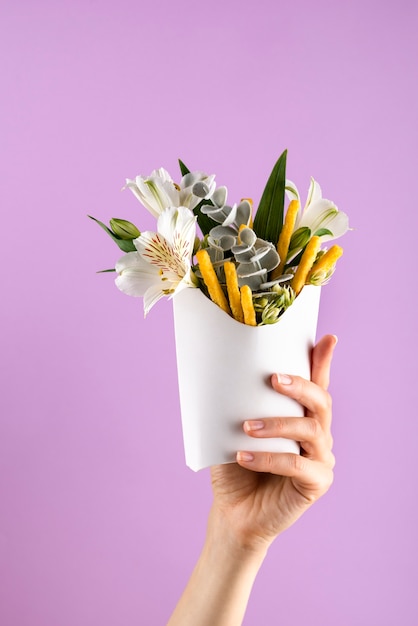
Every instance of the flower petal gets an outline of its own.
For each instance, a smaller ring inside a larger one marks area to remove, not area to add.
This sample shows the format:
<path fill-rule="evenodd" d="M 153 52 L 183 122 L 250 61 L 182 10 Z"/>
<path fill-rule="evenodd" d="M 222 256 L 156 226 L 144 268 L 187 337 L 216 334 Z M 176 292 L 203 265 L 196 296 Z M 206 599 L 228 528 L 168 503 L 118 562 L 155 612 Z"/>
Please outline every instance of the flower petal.
<path fill-rule="evenodd" d="M 193 249 L 196 233 L 196 217 L 190 209 L 184 207 L 172 208 L 166 210 L 160 215 L 157 225 L 158 231 L 173 247 L 174 253 L 185 260 L 190 261 Z"/>
<path fill-rule="evenodd" d="M 146 316 L 150 310 L 165 294 L 161 289 L 159 285 L 151 285 L 147 290 L 144 295 L 144 316 Z"/>
<path fill-rule="evenodd" d="M 143 260 L 138 252 L 130 252 L 122 257 L 116 264 L 115 268 L 118 274 L 115 280 L 116 285 L 120 290 L 128 295 L 139 297 L 143 296 L 148 288 L 158 280 L 158 269 Z"/>
<path fill-rule="evenodd" d="M 286 178 L 285 186 L 285 190 L 287 197 L 291 200 L 295 200 L 300 201 L 300 198 L 298 190 L 295 184 L 291 181 L 287 179 Z"/>
<path fill-rule="evenodd" d="M 134 194 L 141 203 L 156 217 L 160 216 L 161 211 L 170 206 L 179 206 L 179 193 L 170 175 L 163 167 L 152 172 L 150 176 L 146 177 L 140 175 L 136 176 L 135 180 L 126 179 L 126 185 Z"/>
<path fill-rule="evenodd" d="M 322 199 L 322 191 L 320 186 L 312 176 L 311 178 L 310 186 L 308 191 L 308 195 L 304 211 L 306 211 L 311 204 L 313 204 Z"/>
<path fill-rule="evenodd" d="M 330 201 L 325 199 L 322 199 L 310 205 L 308 210 L 303 214 L 297 228 L 307 227 L 314 233 L 321 229 L 327 229 L 331 231 L 333 235 L 324 235 L 322 241 L 328 241 L 342 236 L 348 229 L 348 216 L 344 213 L 338 210 L 336 206 Z"/>

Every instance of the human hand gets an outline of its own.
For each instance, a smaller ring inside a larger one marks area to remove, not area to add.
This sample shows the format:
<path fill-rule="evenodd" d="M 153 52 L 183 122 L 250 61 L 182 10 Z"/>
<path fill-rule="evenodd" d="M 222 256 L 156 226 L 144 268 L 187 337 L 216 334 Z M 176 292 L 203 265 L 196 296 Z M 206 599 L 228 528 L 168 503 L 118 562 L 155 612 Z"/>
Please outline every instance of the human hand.
<path fill-rule="evenodd" d="M 312 350 L 312 381 L 307 381 L 295 376 L 289 378 L 272 376 L 271 381 L 275 390 L 300 402 L 306 409 L 306 416 L 302 418 L 281 417 L 244 422 L 244 431 L 253 438 L 283 437 L 298 440 L 301 445 L 301 455 L 242 451 L 237 453 L 237 463 L 215 466 L 211 469 L 214 500 L 210 515 L 205 545 L 190 579 L 169 622 L 169 626 L 191 626 L 198 623 L 202 626 L 237 626 L 241 625 L 252 586 L 268 547 L 275 537 L 292 523 L 330 487 L 332 481 L 334 461 L 330 429 L 331 417 L 331 399 L 327 391 L 331 361 L 336 338 L 328 334 Z"/>
<path fill-rule="evenodd" d="M 222 526 L 223 532 L 236 547 L 254 550 L 265 550 L 277 535 L 291 525 L 321 496 L 326 492 L 332 483 L 335 460 L 332 453 L 331 418 L 331 397 L 327 391 L 332 356 L 337 340 L 334 335 L 326 335 L 315 347 L 312 352 L 311 382 L 298 377 L 274 374 L 271 378 L 272 387 L 278 392 L 296 400 L 306 408 L 305 417 L 299 418 L 286 417 L 251 420 L 244 423 L 244 430 L 249 436 L 257 438 L 284 437 L 300 442 L 301 454 L 254 452 L 241 451 L 237 453 L 237 463 L 214 466 L 211 470 L 214 501 L 209 522 L 210 526 Z"/>

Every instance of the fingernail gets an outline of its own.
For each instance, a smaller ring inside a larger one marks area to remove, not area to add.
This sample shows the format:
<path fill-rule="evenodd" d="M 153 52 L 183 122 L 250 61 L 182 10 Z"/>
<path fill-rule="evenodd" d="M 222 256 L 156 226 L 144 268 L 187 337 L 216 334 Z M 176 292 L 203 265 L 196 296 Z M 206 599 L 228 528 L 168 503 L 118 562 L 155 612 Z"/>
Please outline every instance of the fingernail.
<path fill-rule="evenodd" d="M 335 342 L 334 347 L 338 342 L 338 337 L 335 335 L 333 335 L 333 336 L 335 340 Z"/>
<path fill-rule="evenodd" d="M 289 375 L 285 374 L 277 374 L 277 379 L 278 383 L 285 385 L 289 385 L 292 384 L 292 379 Z"/>
<path fill-rule="evenodd" d="M 254 456 L 253 454 L 249 452 L 244 452 L 240 451 L 238 452 L 237 453 L 237 460 L 239 461 L 246 462 L 250 462 L 254 460 Z"/>
<path fill-rule="evenodd" d="M 263 429 L 265 425 L 263 420 L 249 420 L 244 423 L 244 428 L 247 432 L 250 431 L 255 431 Z"/>

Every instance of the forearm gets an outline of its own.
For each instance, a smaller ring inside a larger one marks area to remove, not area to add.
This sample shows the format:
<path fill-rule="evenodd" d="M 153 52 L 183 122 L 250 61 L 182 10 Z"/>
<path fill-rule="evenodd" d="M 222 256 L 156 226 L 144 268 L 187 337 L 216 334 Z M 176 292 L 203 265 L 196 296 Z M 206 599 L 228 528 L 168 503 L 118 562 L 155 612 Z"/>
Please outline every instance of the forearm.
<path fill-rule="evenodd" d="M 223 525 L 221 520 L 212 514 L 209 525 L 206 541 L 201 554 L 184 592 L 176 608 L 169 621 L 167 626 L 241 626 L 252 587 L 257 574 L 265 556 L 265 549 L 249 550 L 238 545 L 227 529 Z"/>

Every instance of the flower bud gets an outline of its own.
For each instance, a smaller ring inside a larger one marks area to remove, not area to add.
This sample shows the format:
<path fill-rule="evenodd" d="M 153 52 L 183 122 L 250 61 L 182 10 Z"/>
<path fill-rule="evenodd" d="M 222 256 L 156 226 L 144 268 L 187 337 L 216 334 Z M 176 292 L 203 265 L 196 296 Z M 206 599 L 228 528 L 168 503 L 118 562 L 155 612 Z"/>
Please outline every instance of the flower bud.
<path fill-rule="evenodd" d="M 130 240 L 135 239 L 140 236 L 140 232 L 135 225 L 128 221 L 121 219 L 115 218 L 110 219 L 110 226 L 114 234 L 118 237 L 125 240 Z"/>
<path fill-rule="evenodd" d="M 310 228 L 306 227 L 301 227 L 296 230 L 292 235 L 289 247 L 289 250 L 298 250 L 304 248 L 308 243 L 311 236 L 311 232 Z"/>
<path fill-rule="evenodd" d="M 262 316 L 263 323 L 266 324 L 271 324 L 276 323 L 279 317 L 282 312 L 282 309 L 274 307 L 273 307 L 266 309 Z"/>
<path fill-rule="evenodd" d="M 312 285 L 319 286 L 325 285 L 329 281 L 335 270 L 335 265 L 327 270 L 322 269 L 314 270 L 310 273 L 307 283 Z"/>

